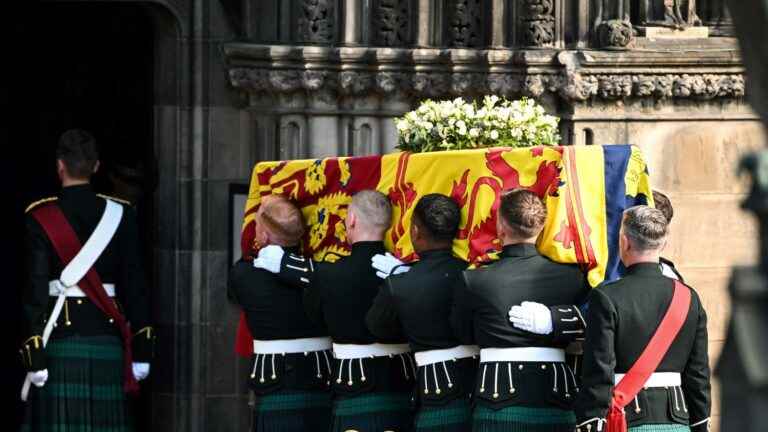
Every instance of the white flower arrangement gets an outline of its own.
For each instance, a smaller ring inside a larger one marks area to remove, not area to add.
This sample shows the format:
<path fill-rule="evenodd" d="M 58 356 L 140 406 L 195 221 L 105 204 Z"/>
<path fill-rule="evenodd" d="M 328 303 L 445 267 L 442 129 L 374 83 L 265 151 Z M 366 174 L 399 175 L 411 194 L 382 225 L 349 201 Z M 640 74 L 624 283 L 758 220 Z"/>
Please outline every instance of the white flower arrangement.
<path fill-rule="evenodd" d="M 469 103 L 460 97 L 451 101 L 425 100 L 414 110 L 395 120 L 396 126 L 399 136 L 399 150 L 415 152 L 423 152 L 503 146 L 508 147 L 523 147 L 541 145 L 557 145 L 560 140 L 558 129 L 559 117 L 546 114 L 544 108 L 531 99 L 523 98 L 519 100 L 511 101 L 495 96 L 485 96 L 479 106 L 477 102 Z"/>

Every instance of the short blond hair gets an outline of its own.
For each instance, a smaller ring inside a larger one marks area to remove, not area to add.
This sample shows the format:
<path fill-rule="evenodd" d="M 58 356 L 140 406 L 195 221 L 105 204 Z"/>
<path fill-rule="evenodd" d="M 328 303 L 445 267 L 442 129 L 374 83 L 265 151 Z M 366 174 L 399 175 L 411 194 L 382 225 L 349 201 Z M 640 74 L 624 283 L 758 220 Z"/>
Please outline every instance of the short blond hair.
<path fill-rule="evenodd" d="M 298 243 L 303 235 L 305 230 L 303 218 L 299 208 L 286 198 L 281 196 L 268 196 L 263 199 L 259 213 L 257 214 L 258 220 L 271 235 L 276 243 L 281 246 L 292 246 Z"/>
<path fill-rule="evenodd" d="M 354 194 L 348 208 L 357 216 L 359 221 L 370 228 L 379 229 L 383 231 L 389 228 L 392 216 L 392 209 L 391 204 L 387 196 L 380 192 L 375 190 L 363 190 Z"/>

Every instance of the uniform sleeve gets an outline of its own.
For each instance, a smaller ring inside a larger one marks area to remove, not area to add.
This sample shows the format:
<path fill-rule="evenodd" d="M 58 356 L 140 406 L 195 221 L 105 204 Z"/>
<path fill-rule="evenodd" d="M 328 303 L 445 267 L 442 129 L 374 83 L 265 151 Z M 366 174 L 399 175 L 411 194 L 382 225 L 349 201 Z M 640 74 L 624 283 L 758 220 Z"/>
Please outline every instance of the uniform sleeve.
<path fill-rule="evenodd" d="M 552 316 L 553 331 L 552 336 L 553 342 L 566 344 L 578 341 L 583 341 L 585 337 L 586 327 L 586 322 L 578 306 L 576 305 L 557 305 L 549 308 Z"/>
<path fill-rule="evenodd" d="M 369 330 L 376 337 L 383 340 L 392 340 L 402 338 L 403 334 L 391 286 L 388 279 L 379 289 L 378 293 L 374 300 L 372 305 L 366 315 L 366 323 Z"/>
<path fill-rule="evenodd" d="M 49 284 L 52 248 L 42 228 L 31 216 L 26 216 L 25 251 L 27 278 L 22 296 L 24 324 L 24 337 L 25 341 L 21 349 L 21 353 L 26 369 L 32 371 L 45 369 L 45 358 L 42 345 L 42 337 L 49 301 Z"/>
<path fill-rule="evenodd" d="M 124 213 L 120 228 L 120 240 L 121 244 L 120 257 L 120 271 L 116 282 L 117 293 L 133 332 L 133 357 L 136 362 L 148 362 L 153 357 L 154 343 L 154 330 L 151 323 L 150 310 L 147 292 L 147 283 L 139 241 L 140 237 L 135 212 L 130 206 L 124 206 Z"/>
<path fill-rule="evenodd" d="M 711 401 L 710 396 L 711 387 L 710 382 L 710 372 L 708 360 L 708 347 L 707 316 L 698 296 L 694 293 L 698 315 L 698 320 L 694 344 L 688 362 L 683 370 L 682 379 L 682 388 L 686 398 L 687 405 L 690 415 L 690 423 L 693 432 L 707 431 L 709 422 Z"/>
<path fill-rule="evenodd" d="M 601 289 L 597 288 L 593 290 L 588 301 L 586 337 L 584 345 L 583 370 L 581 390 L 575 405 L 575 409 L 578 425 L 596 418 L 604 418 L 610 405 L 614 381 L 615 360 L 614 341 L 616 326 L 616 312 L 614 306 Z"/>
<path fill-rule="evenodd" d="M 317 264 L 310 258 L 297 254 L 289 253 L 285 253 L 281 262 L 278 277 L 283 284 L 288 287 L 302 289 L 307 288 L 312 282 Z"/>
<path fill-rule="evenodd" d="M 322 277 L 327 271 L 326 264 L 320 263 L 314 263 L 308 260 L 312 265 L 312 273 L 307 283 L 298 279 L 298 283 L 303 289 L 303 302 L 306 315 L 314 324 L 325 325 L 322 306 L 322 292 L 323 290 L 322 281 L 327 278 Z"/>
<path fill-rule="evenodd" d="M 472 296 L 467 286 L 464 273 L 460 276 L 454 284 L 453 301 L 450 317 L 451 326 L 455 336 L 459 339 L 462 344 L 474 344 L 473 306 L 472 301 Z"/>

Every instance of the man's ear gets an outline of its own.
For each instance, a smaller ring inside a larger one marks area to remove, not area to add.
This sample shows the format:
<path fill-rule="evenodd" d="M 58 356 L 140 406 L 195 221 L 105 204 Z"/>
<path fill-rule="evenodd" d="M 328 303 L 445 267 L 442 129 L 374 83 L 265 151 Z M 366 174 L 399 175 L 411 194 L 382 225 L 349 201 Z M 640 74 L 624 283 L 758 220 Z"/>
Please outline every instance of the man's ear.
<path fill-rule="evenodd" d="M 101 161 L 97 160 L 94 165 L 92 173 L 93 171 L 94 175 L 98 170 L 100 167 L 100 162 Z"/>
<path fill-rule="evenodd" d="M 66 173 L 66 167 L 64 163 L 61 159 L 57 159 L 56 163 L 57 169 L 57 173 L 62 174 L 62 173 Z"/>

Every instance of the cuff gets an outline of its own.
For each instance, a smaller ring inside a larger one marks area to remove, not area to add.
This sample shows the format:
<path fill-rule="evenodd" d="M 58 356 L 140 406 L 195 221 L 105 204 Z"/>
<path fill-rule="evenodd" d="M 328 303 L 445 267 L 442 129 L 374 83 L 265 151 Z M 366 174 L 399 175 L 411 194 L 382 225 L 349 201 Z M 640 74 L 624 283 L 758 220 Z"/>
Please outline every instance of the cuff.
<path fill-rule="evenodd" d="M 22 360 L 25 369 L 30 372 L 46 369 L 46 361 L 42 337 L 39 335 L 35 335 L 28 338 L 22 345 L 21 349 L 19 350 Z"/>
<path fill-rule="evenodd" d="M 711 424 L 711 420 L 708 416 L 708 418 L 701 420 L 693 422 L 692 420 L 690 428 L 692 432 L 707 432 L 710 430 Z"/>
<path fill-rule="evenodd" d="M 147 326 L 142 328 L 133 335 L 132 346 L 133 362 L 144 362 L 148 363 L 154 358 L 155 332 L 152 326 Z"/>
<path fill-rule="evenodd" d="M 558 306 L 553 306 L 549 308 L 552 316 L 553 332 L 553 339 L 557 342 L 567 342 L 583 340 L 585 337 L 586 323 L 578 307 L 574 305 L 568 305 L 566 306 L 560 305 Z"/>
<path fill-rule="evenodd" d="M 314 266 L 311 258 L 290 253 L 286 253 L 283 258 L 280 267 L 280 276 L 290 281 L 297 286 L 305 286 L 310 284 L 311 278 L 314 271 Z"/>

